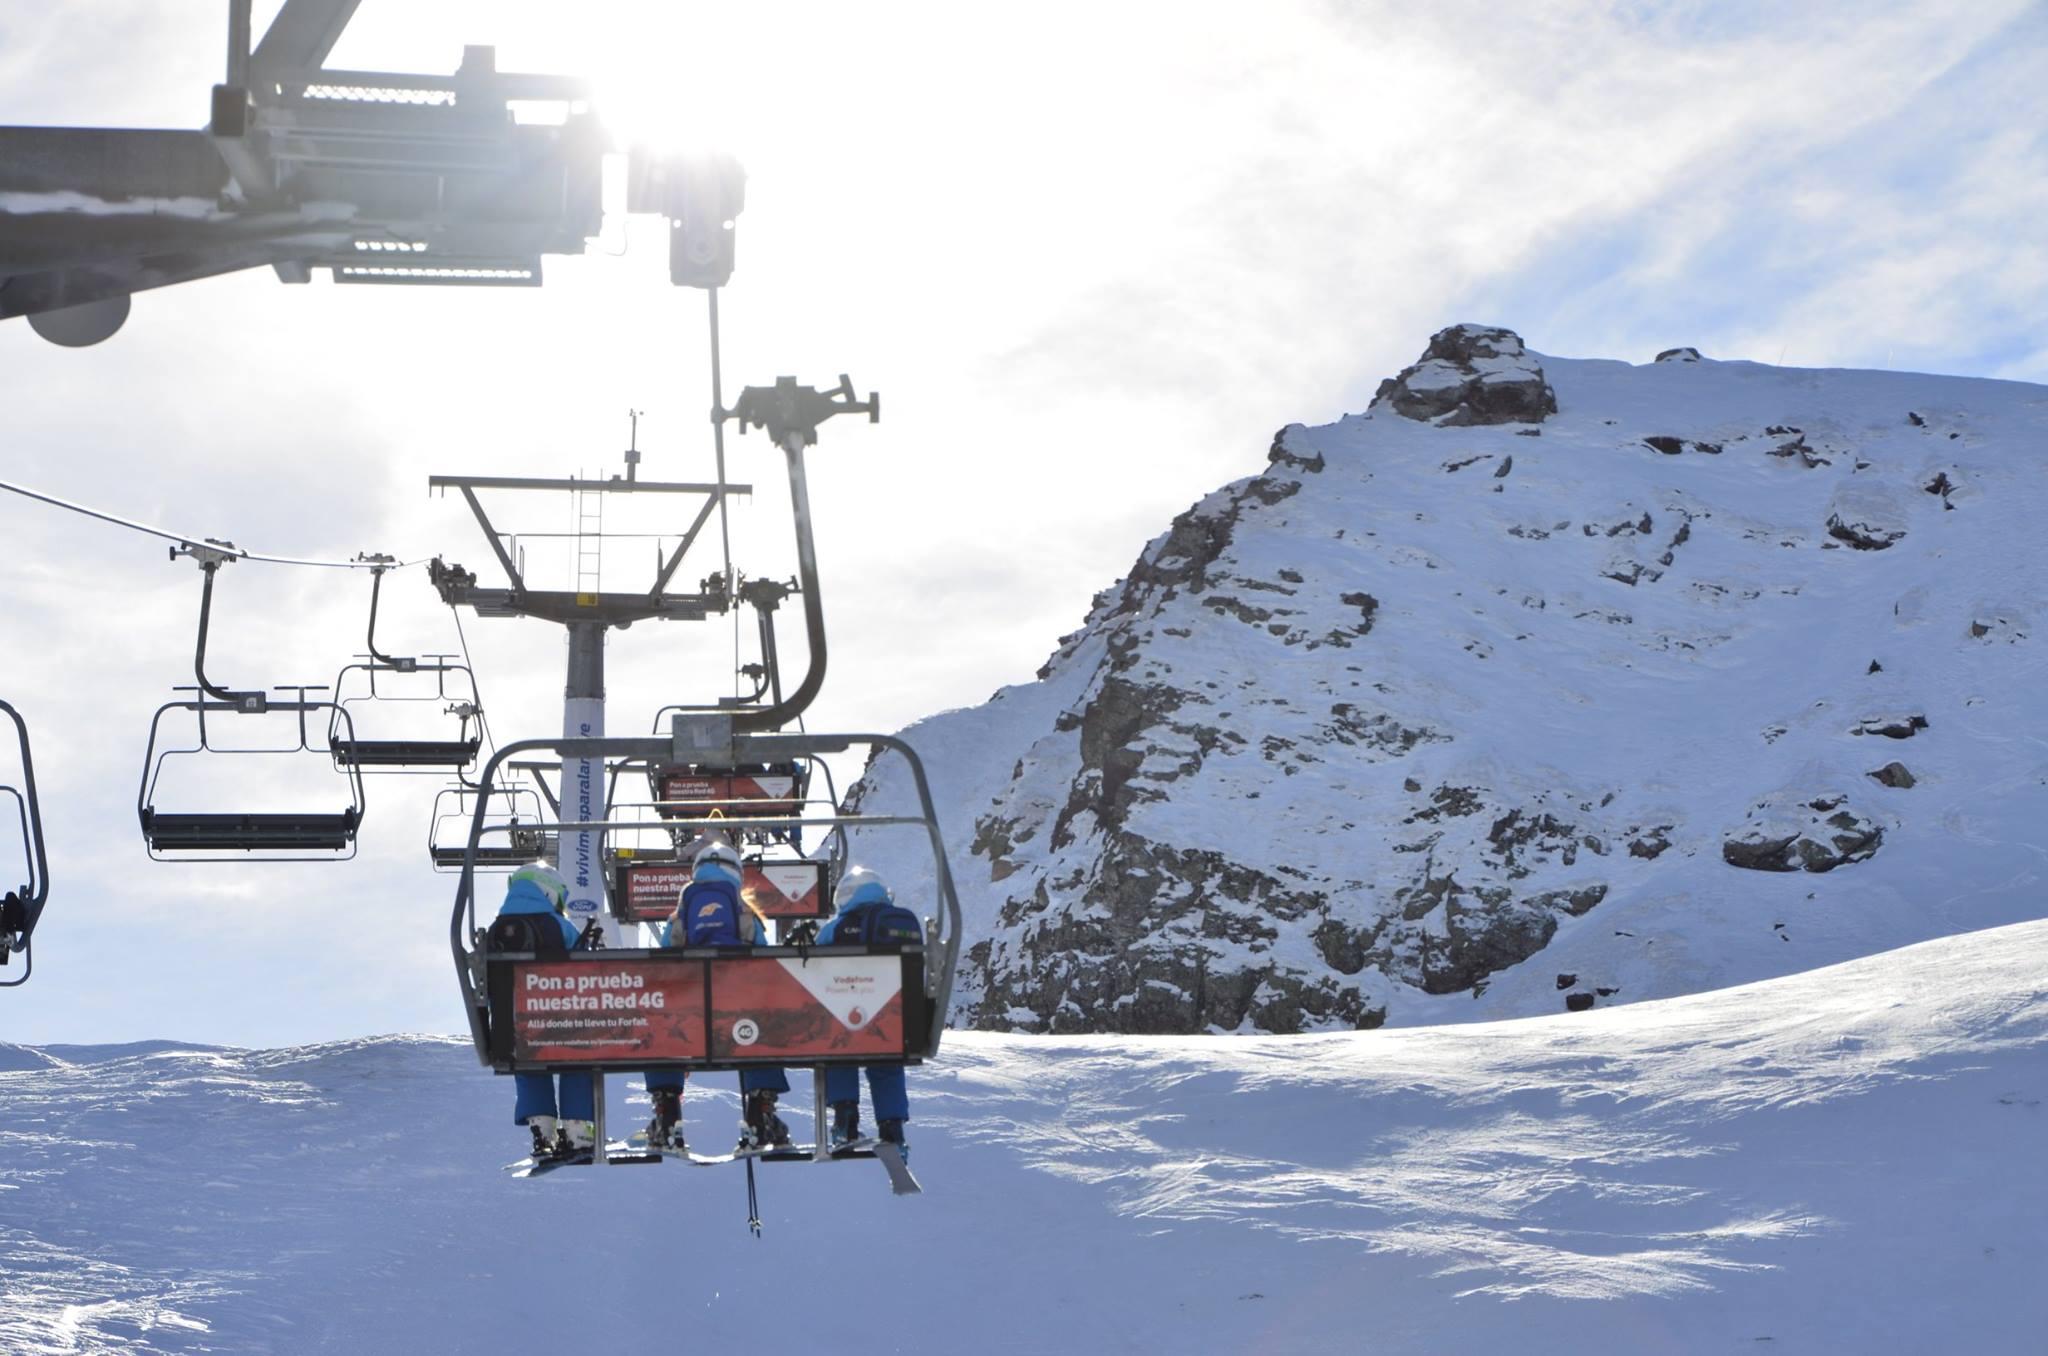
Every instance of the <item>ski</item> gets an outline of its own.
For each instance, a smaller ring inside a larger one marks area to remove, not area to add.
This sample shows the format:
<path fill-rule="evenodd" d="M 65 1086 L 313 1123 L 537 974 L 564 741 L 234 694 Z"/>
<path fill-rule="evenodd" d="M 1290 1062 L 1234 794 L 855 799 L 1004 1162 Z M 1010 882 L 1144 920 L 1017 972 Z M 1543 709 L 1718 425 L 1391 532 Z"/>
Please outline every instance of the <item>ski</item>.
<path fill-rule="evenodd" d="M 503 1170 L 519 1178 L 539 1177 L 561 1167 L 591 1165 L 595 1158 L 594 1150 L 585 1150 L 565 1155 L 552 1155 L 538 1159 L 529 1157 L 505 1166 Z"/>
<path fill-rule="evenodd" d="M 890 1178 L 893 1193 L 897 1195 L 921 1194 L 921 1186 L 910 1172 L 901 1152 L 901 1145 L 888 1141 L 877 1141 L 874 1146 L 874 1156 L 882 1162 Z"/>

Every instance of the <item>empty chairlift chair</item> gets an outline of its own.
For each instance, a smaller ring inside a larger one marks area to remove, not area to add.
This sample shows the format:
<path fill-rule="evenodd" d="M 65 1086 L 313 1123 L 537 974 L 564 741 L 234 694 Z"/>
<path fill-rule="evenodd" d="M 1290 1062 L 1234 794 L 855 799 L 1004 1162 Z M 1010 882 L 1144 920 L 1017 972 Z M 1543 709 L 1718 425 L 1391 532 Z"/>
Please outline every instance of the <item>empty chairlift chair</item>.
<path fill-rule="evenodd" d="M 464 863 L 472 819 L 480 799 L 487 802 L 484 827 L 477 851 L 475 868 L 480 871 L 508 871 L 555 853 L 556 838 L 543 827 L 548 822 L 539 795 L 533 788 L 514 784 L 491 787 L 462 783 L 437 792 L 430 832 L 429 856 L 437 872 L 460 872 Z"/>
<path fill-rule="evenodd" d="M 213 579 L 218 566 L 234 557 L 205 547 L 182 546 L 173 552 L 197 558 L 205 576 L 194 670 L 198 683 L 192 698 L 165 703 L 153 717 L 137 803 L 139 822 L 153 860 L 342 860 L 353 856 L 365 806 L 360 769 L 344 766 L 339 777 L 347 802 L 337 810 L 224 809 L 166 810 L 157 803 L 166 768 L 233 757 L 283 757 L 324 764 L 333 756 L 331 750 L 311 742 L 311 719 L 336 722 L 346 738 L 354 738 L 349 713 L 334 702 L 310 696 L 326 687 L 286 685 L 272 691 L 297 695 L 281 699 L 259 691 L 231 691 L 210 682 L 203 669 Z M 216 739 L 223 722 L 236 724 L 249 718 L 291 717 L 292 734 L 287 742 L 253 746 L 225 744 Z M 179 712 L 190 712 L 194 736 L 189 744 L 169 745 L 165 719 Z"/>
<path fill-rule="evenodd" d="M 337 708 L 350 714 L 346 722 L 338 712 L 329 724 L 328 743 L 337 767 L 369 773 L 461 772 L 473 767 L 481 745 L 482 717 L 474 675 L 467 665 L 455 663 L 451 655 L 391 656 L 378 651 L 375 636 L 382 573 L 392 567 L 389 557 L 358 557 L 371 565 L 373 589 L 367 636 L 368 656 L 339 670 L 332 690 Z M 382 729 L 385 714 L 436 706 L 440 716 L 458 720 L 454 738 L 393 737 Z"/>

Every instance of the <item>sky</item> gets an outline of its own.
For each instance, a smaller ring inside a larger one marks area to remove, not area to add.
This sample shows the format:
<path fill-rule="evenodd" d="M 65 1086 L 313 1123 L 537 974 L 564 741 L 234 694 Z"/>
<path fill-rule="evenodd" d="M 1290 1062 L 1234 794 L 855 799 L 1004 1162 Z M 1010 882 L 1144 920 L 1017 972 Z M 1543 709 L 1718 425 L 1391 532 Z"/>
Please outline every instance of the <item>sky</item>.
<path fill-rule="evenodd" d="M 1358 410 L 1447 323 L 1505 324 L 1541 353 L 1647 361 L 1667 346 L 1793 366 L 1896 368 L 2048 382 L 2048 305 L 2047 10 L 2030 4 L 1174 4 L 866 7 L 364 0 L 333 65 L 448 73 L 467 43 L 496 43 L 499 68 L 588 74 L 621 137 L 732 150 L 750 171 L 736 276 L 722 298 L 727 389 L 785 374 L 883 392 L 884 421 L 830 423 L 809 461 L 832 664 L 811 728 L 889 730 L 1025 679 L 1172 516 L 1216 486 L 1259 469 L 1274 429 Z M 284 288 L 266 270 L 141 294 L 125 330 L 100 347 L 65 351 L 0 322 L 0 477 L 171 529 L 283 555 L 445 557 L 484 571 L 490 551 L 459 502 L 427 495 L 428 474 L 610 474 L 637 408 L 646 477 L 691 481 L 711 475 L 704 296 L 668 286 L 659 221 L 612 219 L 584 258 L 550 257 L 542 290 Z M 150 540 L 12 496 L 0 504 L 7 698 L 31 722 L 55 882 L 30 985 L 0 992 L 0 1041 L 97 1041 L 162 1037 L 251 1045 L 461 1025 L 445 940 L 453 884 L 424 861 L 434 779 L 377 779 L 358 860 L 333 866 L 160 865 L 144 856 L 133 808 L 152 713 L 189 674 L 200 577 Z M 225 5 L 189 0 L 17 0 L 0 10 L 0 123 L 197 127 L 222 63 Z M 360 647 L 369 584 L 340 572 L 240 563 L 221 576 L 209 672 L 236 685 L 329 681 Z M 451 618 L 416 570 L 388 579 L 378 640 L 388 651 L 469 650 L 499 739 L 556 730 L 562 636 L 538 623 Z M 732 631 L 718 623 L 636 626 L 608 646 L 612 730 L 645 731 L 657 707 L 731 690 Z M 730 441 L 731 476 L 760 488 L 734 515 L 734 559 L 754 574 L 786 573 L 791 554 L 779 463 L 758 434 Z M 267 801 L 295 783 L 331 795 L 323 764 L 274 758 L 226 773 Z M 569 503 L 549 497 L 507 513 L 531 532 L 566 527 Z M 620 544 L 606 580 L 652 579 L 646 542 Z"/>

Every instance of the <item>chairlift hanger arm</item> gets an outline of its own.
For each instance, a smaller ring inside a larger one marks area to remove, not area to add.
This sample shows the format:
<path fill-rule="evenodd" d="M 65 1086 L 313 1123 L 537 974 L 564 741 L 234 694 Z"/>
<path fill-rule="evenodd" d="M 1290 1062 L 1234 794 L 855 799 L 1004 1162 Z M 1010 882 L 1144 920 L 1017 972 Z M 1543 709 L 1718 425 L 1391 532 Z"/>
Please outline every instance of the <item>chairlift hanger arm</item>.
<path fill-rule="evenodd" d="M 173 562 L 182 554 L 192 556 L 202 569 L 204 579 L 195 652 L 194 671 L 201 693 L 250 714 L 262 714 L 267 708 L 268 696 L 260 691 L 231 691 L 212 683 L 204 673 L 204 662 L 210 623 L 210 606 L 216 572 L 220 566 L 236 558 L 232 543 L 214 543 L 210 546 L 182 545 L 169 551 Z"/>
<path fill-rule="evenodd" d="M 391 557 L 382 555 L 359 555 L 357 559 L 369 565 L 373 579 L 371 609 L 366 632 L 366 645 L 372 662 L 384 665 L 399 672 L 414 672 L 417 665 L 417 659 L 408 657 L 395 658 L 379 653 L 375 641 L 375 628 L 379 607 L 382 574 L 395 564 Z"/>
<path fill-rule="evenodd" d="M 879 421 L 880 399 L 874 392 L 864 402 L 857 398 L 849 376 L 843 373 L 838 386 L 825 392 L 798 385 L 794 377 L 779 377 L 772 387 L 745 387 L 733 408 L 713 410 L 714 423 L 737 418 L 742 434 L 750 427 L 761 427 L 785 453 L 798 549 L 798 591 L 803 598 L 808 648 L 806 675 L 791 694 L 768 707 L 736 712 L 734 729 L 749 732 L 777 730 L 795 721 L 816 697 L 825 677 L 828 654 L 802 449 L 816 443 L 819 424 L 841 413 L 866 413 L 871 423 Z"/>

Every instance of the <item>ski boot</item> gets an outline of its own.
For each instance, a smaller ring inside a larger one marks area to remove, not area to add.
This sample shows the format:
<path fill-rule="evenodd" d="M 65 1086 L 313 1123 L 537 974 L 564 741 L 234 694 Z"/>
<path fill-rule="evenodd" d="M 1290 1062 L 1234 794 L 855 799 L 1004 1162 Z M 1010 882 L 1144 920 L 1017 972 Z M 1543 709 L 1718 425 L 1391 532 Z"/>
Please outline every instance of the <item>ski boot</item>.
<path fill-rule="evenodd" d="M 527 1124 L 532 1136 L 532 1156 L 536 1161 L 554 1156 L 556 1151 L 557 1122 L 555 1116 L 535 1115 L 528 1118 Z"/>
<path fill-rule="evenodd" d="M 659 1150 L 684 1151 L 685 1146 L 681 1123 L 681 1092 L 673 1089 L 659 1089 L 651 1093 L 654 1115 L 648 1127 L 647 1136 L 650 1147 Z"/>
<path fill-rule="evenodd" d="M 853 1101 L 843 1101 L 830 1104 L 833 1117 L 830 1134 L 830 1147 L 833 1152 L 839 1152 L 860 1138 L 859 1129 L 858 1103 Z"/>
<path fill-rule="evenodd" d="M 903 1120 L 880 1120 L 878 1127 L 878 1137 L 881 1141 L 894 1144 L 902 1161 L 907 1165 L 909 1158 L 909 1148 L 904 1135 Z"/>
<path fill-rule="evenodd" d="M 786 1148 L 791 1142 L 787 1126 L 775 1112 L 778 1096 L 777 1092 L 762 1090 L 745 1094 L 745 1117 L 739 1146 L 744 1150 Z"/>
<path fill-rule="evenodd" d="M 595 1146 L 595 1131 L 594 1122 L 590 1120 L 563 1120 L 557 1137 L 561 1153 L 567 1156 L 577 1156 L 593 1154 Z"/>

